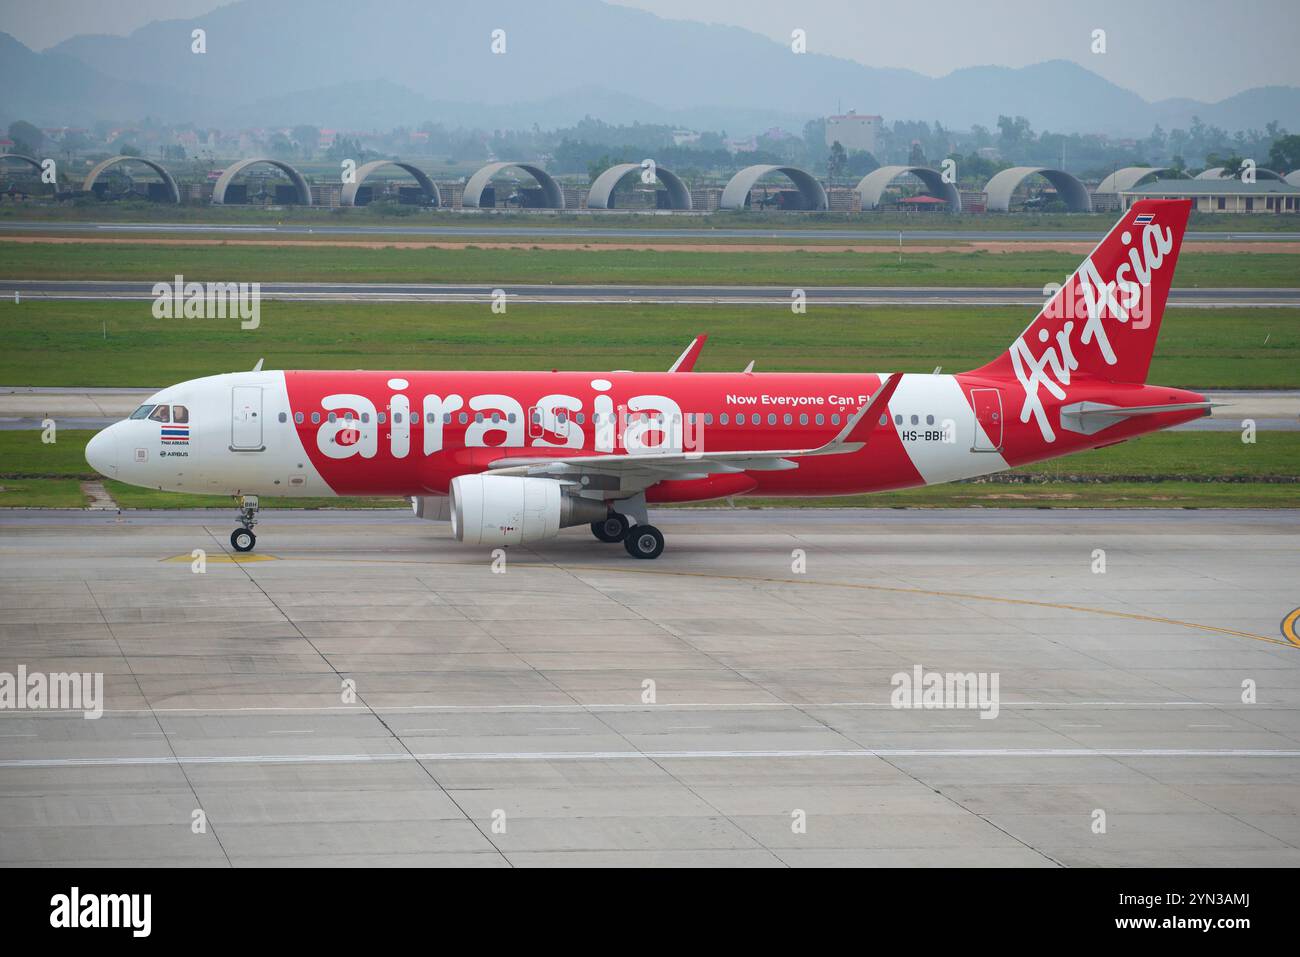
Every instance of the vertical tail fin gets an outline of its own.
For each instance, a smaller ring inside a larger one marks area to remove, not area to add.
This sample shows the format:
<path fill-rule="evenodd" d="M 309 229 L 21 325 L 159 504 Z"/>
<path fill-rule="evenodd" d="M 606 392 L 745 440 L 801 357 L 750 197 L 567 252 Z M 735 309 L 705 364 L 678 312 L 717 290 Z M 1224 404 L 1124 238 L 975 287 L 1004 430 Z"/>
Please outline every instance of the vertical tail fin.
<path fill-rule="evenodd" d="M 1048 374 L 1067 385 L 1072 373 L 1127 383 L 1145 383 L 1191 207 L 1191 200 L 1141 200 L 1132 206 L 1053 297 L 1006 353 L 971 374 L 1017 378 L 1026 386 Z"/>

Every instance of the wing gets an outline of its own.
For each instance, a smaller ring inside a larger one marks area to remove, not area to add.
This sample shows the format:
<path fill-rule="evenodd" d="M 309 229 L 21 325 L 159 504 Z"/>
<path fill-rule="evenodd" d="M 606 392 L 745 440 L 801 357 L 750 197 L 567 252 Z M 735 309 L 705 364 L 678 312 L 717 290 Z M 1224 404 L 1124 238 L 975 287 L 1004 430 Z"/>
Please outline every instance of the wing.
<path fill-rule="evenodd" d="M 886 407 L 902 378 L 901 372 L 890 376 L 868 403 L 851 416 L 837 435 L 822 446 L 810 448 L 706 452 L 702 451 L 590 454 L 548 457 L 508 457 L 496 460 L 490 467 L 491 474 L 548 477 L 563 481 L 580 482 L 583 476 L 601 475 L 618 477 L 620 491 L 639 491 L 660 481 L 698 479 L 711 475 L 758 471 L 775 471 L 798 468 L 797 458 L 850 453 L 860 450 L 866 444 L 874 430 L 887 420 Z"/>
<path fill-rule="evenodd" d="M 691 372 L 708 338 L 707 334 L 696 337 L 667 371 L 671 373 Z"/>

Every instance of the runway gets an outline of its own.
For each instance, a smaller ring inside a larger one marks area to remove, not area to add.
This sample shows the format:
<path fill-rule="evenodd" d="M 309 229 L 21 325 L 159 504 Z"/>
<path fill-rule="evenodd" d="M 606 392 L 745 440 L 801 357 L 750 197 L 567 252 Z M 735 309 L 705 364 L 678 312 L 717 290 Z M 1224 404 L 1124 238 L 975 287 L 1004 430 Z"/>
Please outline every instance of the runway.
<path fill-rule="evenodd" d="M 0 234 L 57 233 L 139 233 L 257 235 L 417 236 L 444 237 L 486 236 L 567 239 L 598 238 L 654 241 L 658 239 L 708 239 L 859 240 L 897 240 L 900 229 L 857 228 L 673 228 L 647 225 L 643 228 L 572 225 L 521 225 L 519 214 L 496 214 L 471 211 L 464 214 L 464 222 L 456 225 L 274 224 L 45 222 L 0 222 Z M 914 228 L 901 229 L 907 240 L 960 241 L 1011 241 L 1098 242 L 1106 230 L 985 229 L 981 230 Z M 1186 242 L 1300 242 L 1300 232 L 1249 232 L 1193 231 L 1186 232 Z M 632 210 L 617 210 L 609 215 L 636 215 Z M 604 212 L 591 216 L 594 221 Z"/>
<path fill-rule="evenodd" d="M 581 530 L 499 557 L 452 543 L 445 527 L 391 512 L 263 512 L 255 560 L 234 561 L 226 543 L 234 513 L 0 510 L 0 670 L 102 672 L 104 716 L 87 721 L 79 711 L 0 710 L 0 864 L 325 865 L 370 864 L 510 866 L 569 865 L 1295 866 L 1300 863 L 1300 650 L 1278 628 L 1294 606 L 1300 513 L 1285 511 L 678 510 L 652 512 L 669 545 L 658 562 L 637 562 Z M 997 707 L 897 707 L 896 683 L 915 670 L 998 676 Z"/>
<path fill-rule="evenodd" d="M 594 304 L 769 305 L 790 308 L 793 290 L 788 286 L 576 284 L 504 284 L 500 286 L 465 284 L 269 282 L 259 285 L 262 300 L 310 302 L 361 302 L 494 303 L 502 290 L 510 303 Z M 912 287 L 824 286 L 805 288 L 807 305 L 874 306 L 890 305 L 947 306 L 1043 306 L 1042 289 L 997 287 Z M 154 283 L 139 281 L 37 280 L 0 280 L 0 298 L 15 302 L 36 299 L 67 301 L 154 301 Z M 1167 305 L 1182 308 L 1273 307 L 1300 307 L 1300 287 L 1281 288 L 1188 288 L 1171 291 Z"/>
<path fill-rule="evenodd" d="M 54 418 L 61 429 L 100 429 L 127 416 L 162 386 L 150 388 L 92 388 L 0 386 L 0 430 L 42 429 L 45 418 Z M 1300 391 L 1212 391 L 1204 393 L 1217 406 L 1213 415 L 1176 427 L 1174 431 L 1240 431 L 1243 419 L 1252 419 L 1259 431 L 1300 431 Z"/>

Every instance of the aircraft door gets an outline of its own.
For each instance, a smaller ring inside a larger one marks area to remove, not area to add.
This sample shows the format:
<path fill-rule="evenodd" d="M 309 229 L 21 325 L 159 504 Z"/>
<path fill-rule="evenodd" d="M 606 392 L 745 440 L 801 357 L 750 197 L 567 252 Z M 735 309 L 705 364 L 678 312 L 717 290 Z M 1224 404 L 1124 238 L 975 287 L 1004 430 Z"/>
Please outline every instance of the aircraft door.
<path fill-rule="evenodd" d="M 232 424 L 230 450 L 261 451 L 265 449 L 263 441 L 262 406 L 262 386 L 234 386 L 232 390 Z"/>
<path fill-rule="evenodd" d="M 971 403 L 977 425 L 972 450 L 978 452 L 1001 452 L 1003 441 L 1003 419 L 1000 392 L 997 388 L 976 388 L 970 390 Z"/>

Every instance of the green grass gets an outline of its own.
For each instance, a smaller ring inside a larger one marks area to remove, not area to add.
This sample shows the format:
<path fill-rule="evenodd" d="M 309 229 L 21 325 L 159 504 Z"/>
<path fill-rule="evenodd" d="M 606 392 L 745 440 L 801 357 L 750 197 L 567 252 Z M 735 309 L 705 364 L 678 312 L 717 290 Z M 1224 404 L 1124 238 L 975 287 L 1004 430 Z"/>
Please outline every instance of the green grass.
<path fill-rule="evenodd" d="M 0 301 L 0 382 L 7 385 L 160 386 L 204 375 L 248 369 L 263 356 L 268 368 L 295 369 L 666 369 L 696 333 L 712 335 L 697 368 L 703 371 L 740 371 L 752 358 L 760 371 L 855 372 L 874 370 L 930 372 L 937 363 L 952 372 L 978 367 L 1004 351 L 1029 322 L 1031 310 L 1021 307 L 856 307 L 811 305 L 805 317 L 772 306 L 588 305 L 518 304 L 495 316 L 486 304 L 363 304 L 263 303 L 259 330 L 241 331 L 236 320 L 154 320 L 147 302 Z M 1149 381 L 1191 388 L 1300 388 L 1300 309 L 1174 309 L 1166 314 Z"/>
<path fill-rule="evenodd" d="M 739 499 L 737 503 L 811 507 L 886 506 L 1043 505 L 1107 507 L 1142 506 L 1169 507 L 1300 507 L 1300 432 L 1261 432 L 1255 444 L 1243 444 L 1236 432 L 1164 432 L 1118 445 L 1011 470 L 1005 477 L 897 492 L 824 499 Z M 50 507 L 79 507 L 84 503 L 76 480 L 96 477 L 84 460 L 83 449 L 93 431 L 64 430 L 55 444 L 42 444 L 36 431 L 0 431 L 0 505 L 38 505 Z M 104 485 L 120 506 L 128 508 L 234 508 L 231 496 L 189 495 L 138 488 L 107 480 Z M 269 508 L 373 508 L 406 507 L 405 500 L 389 498 L 333 498 L 279 499 L 263 496 L 262 503 Z"/>
<path fill-rule="evenodd" d="M 0 242 L 0 277 L 26 279 L 103 279 L 160 281 L 181 273 L 190 281 L 454 282 L 499 285 L 522 283 L 763 284 L 806 288 L 827 285 L 909 286 L 995 286 L 1036 287 L 1065 278 L 1079 263 L 1079 254 L 1047 251 L 999 253 L 985 251 L 903 254 L 839 252 L 754 252 L 640 251 L 632 250 L 319 248 L 299 246 L 265 247 L 241 245 L 160 247 L 140 244 L 58 244 Z M 1272 253 L 1198 253 L 1193 250 L 1181 254 L 1176 280 L 1179 287 L 1294 286 L 1300 269 L 1300 256 Z"/>
<path fill-rule="evenodd" d="M 87 504 L 88 499 L 81 491 L 79 482 L 75 479 L 0 479 L 0 507 L 82 508 Z"/>

